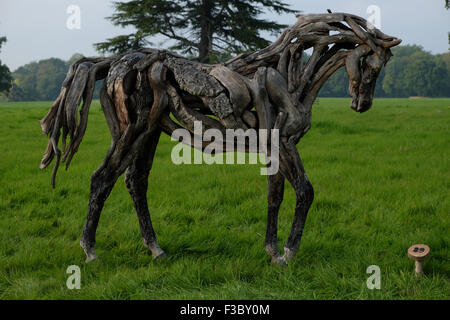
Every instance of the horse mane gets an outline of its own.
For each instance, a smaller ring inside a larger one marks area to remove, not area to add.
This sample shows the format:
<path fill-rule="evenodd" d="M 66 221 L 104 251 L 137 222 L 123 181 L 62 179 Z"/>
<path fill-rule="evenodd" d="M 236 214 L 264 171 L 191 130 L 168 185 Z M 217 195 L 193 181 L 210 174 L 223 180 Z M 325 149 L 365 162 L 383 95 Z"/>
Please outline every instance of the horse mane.
<path fill-rule="evenodd" d="M 262 66 L 271 67 L 281 73 L 288 83 L 289 92 L 296 94 L 297 98 L 306 98 L 305 93 L 307 85 L 312 93 L 304 103 L 311 103 L 314 96 L 329 76 L 344 65 L 344 61 L 350 50 L 363 45 L 368 46 L 370 50 L 382 56 L 385 49 L 399 44 L 401 40 L 385 34 L 363 18 L 356 15 L 345 13 L 329 13 L 322 14 L 298 14 L 296 23 L 284 31 L 275 42 L 264 48 L 253 52 L 240 54 L 224 63 L 225 66 L 242 75 L 252 77 L 258 68 Z M 305 50 L 313 48 L 313 52 L 306 63 L 302 63 Z"/>

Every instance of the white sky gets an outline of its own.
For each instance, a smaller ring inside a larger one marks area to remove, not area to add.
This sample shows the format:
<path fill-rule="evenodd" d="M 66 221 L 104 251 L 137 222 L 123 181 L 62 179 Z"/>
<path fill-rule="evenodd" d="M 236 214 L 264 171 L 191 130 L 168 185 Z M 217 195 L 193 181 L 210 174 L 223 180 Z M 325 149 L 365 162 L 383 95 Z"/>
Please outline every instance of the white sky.
<path fill-rule="evenodd" d="M 66 60 L 74 53 L 81 53 L 87 56 L 98 56 L 92 44 L 117 35 L 131 33 L 132 29 L 125 30 L 114 26 L 104 18 L 113 13 L 111 0 L 0 0 L 0 36 L 7 36 L 8 41 L 1 49 L 0 60 L 14 70 L 18 67 L 29 62 L 52 57 L 56 57 Z M 344 0 L 338 1 L 326 0 L 283 0 L 295 9 L 301 10 L 305 13 L 324 13 L 328 7 L 334 12 L 349 12 L 368 18 L 367 8 L 371 5 L 378 5 L 381 10 L 381 28 L 385 33 L 403 39 L 403 44 L 419 44 L 432 53 L 443 53 L 449 51 L 448 34 L 450 30 L 450 10 L 444 10 L 444 0 Z M 69 5 L 78 5 L 81 10 L 81 30 L 69 30 L 66 26 L 66 22 L 69 16 L 66 12 Z M 268 12 L 267 17 L 280 23 L 291 24 L 297 19 L 292 15 L 279 16 Z M 159 38 L 154 41 L 156 47 L 163 38 Z"/>

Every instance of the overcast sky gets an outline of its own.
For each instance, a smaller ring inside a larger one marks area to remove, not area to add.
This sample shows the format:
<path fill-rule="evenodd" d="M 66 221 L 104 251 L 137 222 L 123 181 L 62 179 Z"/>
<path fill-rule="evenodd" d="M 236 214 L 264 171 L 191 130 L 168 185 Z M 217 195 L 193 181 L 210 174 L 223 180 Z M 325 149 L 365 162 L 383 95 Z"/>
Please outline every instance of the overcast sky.
<path fill-rule="evenodd" d="M 74 53 L 81 53 L 87 56 L 94 56 L 98 55 L 93 47 L 93 43 L 103 41 L 107 38 L 122 34 L 131 33 L 133 29 L 125 30 L 114 26 L 104 18 L 113 13 L 112 0 L 0 0 L 0 36 L 7 36 L 8 41 L 1 49 L 0 60 L 13 70 L 20 66 L 29 62 L 52 57 L 56 57 L 66 60 Z M 380 17 L 381 29 L 386 33 L 403 39 L 403 44 L 419 44 L 432 53 L 443 53 L 448 51 L 448 33 L 450 29 L 450 10 L 444 10 L 444 0 L 333 0 L 285 0 L 293 9 L 301 10 L 305 13 L 324 13 L 328 7 L 334 12 L 350 12 L 369 19 L 367 9 L 371 4 L 380 7 Z M 67 8 L 71 5 L 77 5 L 81 11 L 81 24 L 80 29 L 68 29 L 67 24 L 68 17 Z M 280 23 L 293 24 L 296 19 L 294 15 L 286 15 L 280 16 L 268 12 L 267 17 Z M 154 42 L 157 47 L 163 38 L 158 38 Z"/>

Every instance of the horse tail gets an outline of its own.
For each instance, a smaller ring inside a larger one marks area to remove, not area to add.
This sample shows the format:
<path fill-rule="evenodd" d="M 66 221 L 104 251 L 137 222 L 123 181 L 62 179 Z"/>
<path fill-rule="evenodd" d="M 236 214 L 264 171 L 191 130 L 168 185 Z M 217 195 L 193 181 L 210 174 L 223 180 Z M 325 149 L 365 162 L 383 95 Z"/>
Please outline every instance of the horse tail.
<path fill-rule="evenodd" d="M 77 151 L 87 128 L 88 114 L 91 103 L 93 98 L 96 81 L 106 78 L 112 62 L 113 58 L 82 58 L 71 65 L 65 79 L 62 84 L 61 90 L 59 95 L 52 105 L 48 113 L 40 122 L 41 127 L 44 134 L 48 135 L 49 139 L 45 153 L 40 164 L 41 169 L 47 168 L 56 155 L 56 161 L 53 169 L 51 183 L 53 188 L 55 188 L 55 180 L 60 161 L 65 162 L 67 170 L 74 155 Z M 80 116 L 78 120 L 77 112 L 82 99 L 83 101 L 80 111 Z M 62 152 L 58 147 L 59 141 L 62 136 Z M 71 140 L 66 145 L 67 137 Z"/>

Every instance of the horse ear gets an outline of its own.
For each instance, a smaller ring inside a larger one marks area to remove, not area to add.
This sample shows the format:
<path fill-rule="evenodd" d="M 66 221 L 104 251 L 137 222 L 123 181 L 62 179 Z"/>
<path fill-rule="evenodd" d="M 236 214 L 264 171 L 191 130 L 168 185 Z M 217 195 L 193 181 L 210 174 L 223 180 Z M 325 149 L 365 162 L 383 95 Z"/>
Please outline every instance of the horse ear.
<path fill-rule="evenodd" d="M 395 38 L 395 39 L 391 41 L 383 42 L 381 43 L 384 48 L 390 48 L 398 45 L 403 41 L 400 39 Z"/>

